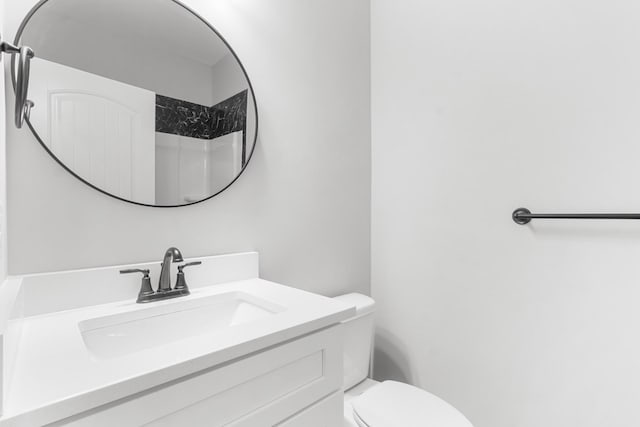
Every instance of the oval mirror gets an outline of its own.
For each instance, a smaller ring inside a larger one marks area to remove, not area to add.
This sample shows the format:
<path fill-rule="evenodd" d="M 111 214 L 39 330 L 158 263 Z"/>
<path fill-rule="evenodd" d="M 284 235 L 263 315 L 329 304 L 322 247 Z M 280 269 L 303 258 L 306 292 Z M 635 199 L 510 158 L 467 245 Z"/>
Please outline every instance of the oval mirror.
<path fill-rule="evenodd" d="M 28 99 L 34 102 L 28 123 L 35 136 L 54 159 L 75 176 L 92 187 L 115 198 L 142 205 L 168 207 L 192 204 L 211 198 L 228 188 L 242 173 L 250 160 L 257 137 L 257 110 L 252 87 L 243 66 L 230 46 L 210 24 L 176 0 L 45 0 L 38 3 L 23 22 L 16 37 L 16 43 L 29 46 L 34 50 Z"/>

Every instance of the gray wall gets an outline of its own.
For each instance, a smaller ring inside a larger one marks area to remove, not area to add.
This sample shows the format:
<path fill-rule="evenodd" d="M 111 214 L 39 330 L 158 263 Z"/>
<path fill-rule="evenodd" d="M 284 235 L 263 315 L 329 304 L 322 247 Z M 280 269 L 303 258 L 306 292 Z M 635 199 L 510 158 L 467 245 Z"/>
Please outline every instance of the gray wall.
<path fill-rule="evenodd" d="M 146 208 L 120 202 L 98 193 L 70 176 L 47 155 L 27 129 L 8 129 L 9 269 L 12 274 L 71 269 L 158 259 L 168 245 L 176 245 L 188 256 L 255 250 L 261 253 L 261 275 L 265 278 L 325 294 L 369 290 L 370 128 L 369 42 L 369 4 L 367 0 L 307 2 L 296 0 L 248 0 L 213 2 L 206 0 L 184 1 L 211 22 L 229 40 L 246 67 L 254 85 L 260 113 L 260 133 L 255 155 L 245 174 L 229 190 L 214 199 L 195 206 L 175 209 Z M 6 33 L 13 36 L 22 17 L 36 1 L 7 0 Z"/>
<path fill-rule="evenodd" d="M 514 224 L 510 218 L 512 210 L 523 205 L 539 211 L 602 211 L 640 212 L 640 53 L 640 4 L 626 1 L 545 0 L 530 2 L 498 0 L 414 0 L 399 2 L 372 0 L 372 103 L 373 107 L 372 292 L 379 304 L 377 376 L 407 379 L 443 397 L 464 412 L 477 427 L 623 427 L 640 425 L 640 345 L 637 338 L 640 330 L 640 222 L 536 221 L 526 228 Z"/>

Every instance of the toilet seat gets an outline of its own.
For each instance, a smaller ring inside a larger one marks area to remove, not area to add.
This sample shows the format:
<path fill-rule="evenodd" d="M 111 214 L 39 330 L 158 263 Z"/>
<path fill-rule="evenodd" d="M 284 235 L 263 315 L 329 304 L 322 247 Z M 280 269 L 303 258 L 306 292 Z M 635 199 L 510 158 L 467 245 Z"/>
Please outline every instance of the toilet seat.
<path fill-rule="evenodd" d="M 411 385 L 393 381 L 385 381 L 371 388 L 352 401 L 354 421 L 361 427 L 395 427 L 399 426 L 408 427 L 472 427 L 471 423 L 459 412 L 448 403 L 432 394 Z"/>

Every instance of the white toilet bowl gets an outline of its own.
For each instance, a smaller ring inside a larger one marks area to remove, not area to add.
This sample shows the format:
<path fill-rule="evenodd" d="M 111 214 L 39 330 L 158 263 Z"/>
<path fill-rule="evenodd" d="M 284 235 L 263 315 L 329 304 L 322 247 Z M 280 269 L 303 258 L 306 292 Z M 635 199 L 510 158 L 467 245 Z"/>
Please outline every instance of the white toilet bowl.
<path fill-rule="evenodd" d="M 372 298 L 359 294 L 347 294 L 336 298 L 356 307 L 356 316 L 344 322 L 344 427 L 472 427 L 471 423 L 455 408 L 443 400 L 421 389 L 404 383 L 393 381 L 378 382 L 367 378 L 371 356 L 374 329 L 373 318 L 375 303 Z"/>

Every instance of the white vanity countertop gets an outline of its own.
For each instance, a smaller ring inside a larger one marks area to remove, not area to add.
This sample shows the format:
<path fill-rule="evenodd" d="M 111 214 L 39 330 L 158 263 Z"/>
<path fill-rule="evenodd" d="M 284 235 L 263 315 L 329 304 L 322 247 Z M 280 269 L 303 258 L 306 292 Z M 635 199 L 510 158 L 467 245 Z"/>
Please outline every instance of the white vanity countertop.
<path fill-rule="evenodd" d="M 134 300 L 129 300 L 38 315 L 10 321 L 20 322 L 21 330 L 14 368 L 6 392 L 3 415 L 0 419 L 0 426 L 41 425 L 54 422 L 130 395 L 232 360 L 340 322 L 354 315 L 354 308 L 329 298 L 255 278 L 193 289 L 191 295 L 171 300 L 150 303 L 156 306 L 232 292 L 245 292 L 286 308 L 280 312 L 256 322 L 234 326 L 209 335 L 186 338 L 175 342 L 114 358 L 99 359 L 85 347 L 79 326 L 81 321 L 98 317 L 148 308 L 151 304 L 136 304 Z"/>

